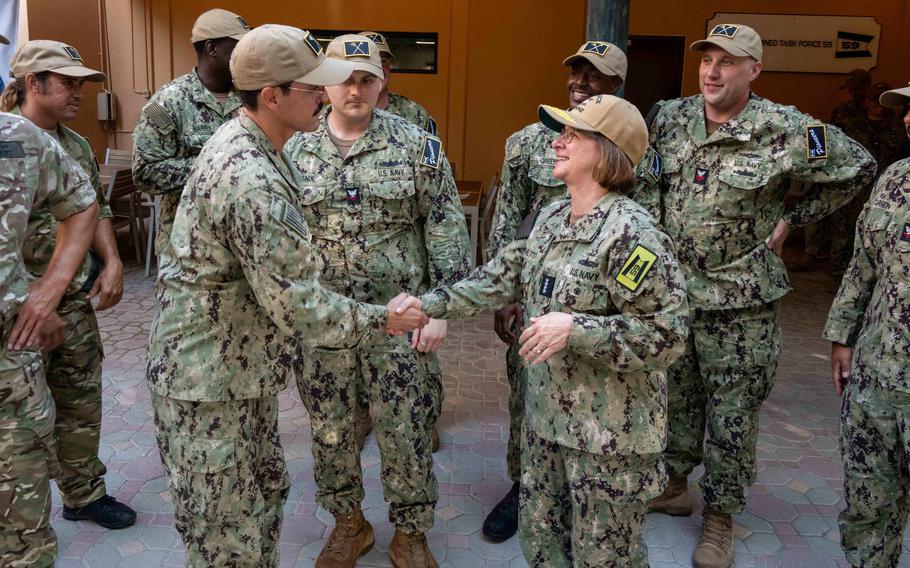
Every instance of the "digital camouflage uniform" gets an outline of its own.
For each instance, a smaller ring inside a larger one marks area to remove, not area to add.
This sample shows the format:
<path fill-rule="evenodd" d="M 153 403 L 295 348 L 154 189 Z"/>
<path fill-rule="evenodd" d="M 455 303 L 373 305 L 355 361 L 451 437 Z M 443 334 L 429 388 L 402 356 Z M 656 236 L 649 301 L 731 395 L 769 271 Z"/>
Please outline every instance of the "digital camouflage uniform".
<path fill-rule="evenodd" d="M 283 158 L 252 120 L 242 114 L 219 130 L 200 155 L 192 171 L 178 209 L 171 238 L 173 260 L 162 267 L 156 293 L 161 309 L 151 329 L 148 370 L 159 445 L 175 504 L 175 524 L 185 543 L 188 566 L 277 566 L 279 533 L 289 482 L 277 429 L 277 394 L 286 387 L 299 345 L 347 348 L 356 345 L 368 330 L 383 330 L 387 312 L 384 307 L 361 305 L 323 289 L 318 282 L 320 260 L 298 207 L 299 193 Z"/>
<path fill-rule="evenodd" d="M 686 354 L 669 369 L 669 438 L 665 455 L 670 474 L 685 477 L 702 461 L 706 469 L 701 485 L 706 502 L 721 513 L 739 513 L 745 505 L 745 490 L 754 480 L 759 408 L 772 388 L 780 346 L 778 300 L 791 289 L 783 261 L 765 245 L 779 219 L 785 219 L 791 227 L 804 225 L 831 213 L 871 182 L 876 168 L 869 153 L 834 127 L 826 126 L 791 107 L 780 105 L 753 95 L 742 112 L 719 127 L 710 137 L 706 135 L 703 99 L 701 95 L 665 102 L 651 127 L 651 143 L 656 152 L 634 197 L 657 217 L 676 246 L 678 258 L 686 278 L 691 314 Z M 785 210 L 784 198 L 792 179 L 812 185 L 791 210 Z"/>
<path fill-rule="evenodd" d="M 133 178 L 138 188 L 147 193 L 160 196 L 159 224 L 155 244 L 160 266 L 166 263 L 168 238 L 183 188 L 187 180 L 195 159 L 206 142 L 222 124 L 234 116 L 241 105 L 239 97 L 232 91 L 224 103 L 205 87 L 195 69 L 189 73 L 179 77 L 161 87 L 143 108 L 133 134 Z"/>
<path fill-rule="evenodd" d="M 0 112 L 0 293 L 0 518 L 0 565 L 13 568 L 43 568 L 53 566 L 56 553 L 56 537 L 49 523 L 50 505 L 50 479 L 57 471 L 54 449 L 54 403 L 46 382 L 41 353 L 29 351 L 11 352 L 5 347 L 16 313 L 26 299 L 28 282 L 33 279 L 22 260 L 22 250 L 26 243 L 30 213 L 33 208 L 47 207 L 57 219 L 64 219 L 85 209 L 95 202 L 95 192 L 86 174 L 60 146 L 28 120 Z"/>
<path fill-rule="evenodd" d="M 824 332 L 825 339 L 853 347 L 852 372 L 846 386 L 841 415 L 841 449 L 845 467 L 846 510 L 841 513 L 839 521 L 841 540 L 848 561 L 855 567 L 896 567 L 899 561 L 910 502 L 910 476 L 907 469 L 910 448 L 910 317 L 910 158 L 894 164 L 880 176 L 870 201 L 859 218 L 853 256 L 832 306 Z"/>
<path fill-rule="evenodd" d="M 399 94 L 390 92 L 388 96 L 388 104 L 385 111 L 401 117 L 413 124 L 433 135 L 437 135 L 437 124 L 424 107 L 415 101 Z"/>
<path fill-rule="evenodd" d="M 647 552 L 642 531 L 648 500 L 661 492 L 667 479 L 661 457 L 666 435 L 666 367 L 682 353 L 687 331 L 687 303 L 683 276 L 674 257 L 672 244 L 642 208 L 627 198 L 610 193 L 582 218 L 569 225 L 570 202 L 560 200 L 542 210 L 530 234 L 504 247 L 493 260 L 456 285 L 436 290 L 420 298 L 428 317 L 462 317 L 521 301 L 526 325 L 531 325 L 530 318 L 557 311 L 573 314 L 573 327 L 567 347 L 542 364 L 529 366 L 522 457 L 519 534 L 523 552 L 530 565 L 551 568 L 586 567 L 647 566 Z"/>
<path fill-rule="evenodd" d="M 433 287 L 455 282 L 469 273 L 469 244 L 464 216 L 449 165 L 439 140 L 400 117 L 375 109 L 368 127 L 343 159 L 326 131 L 327 114 L 323 116 L 315 133 L 298 133 L 284 148 L 299 182 L 302 212 L 313 236 L 313 245 L 321 254 L 321 282 L 329 289 L 361 302 L 385 304 L 402 291 L 417 295 Z M 382 481 L 391 523 L 408 534 L 425 533 L 432 526 L 437 493 L 428 428 L 437 421 L 441 403 L 441 374 L 435 353 L 421 353 L 411 348 L 407 335 L 348 350 L 317 349 L 304 353 L 297 385 L 311 417 L 318 503 L 335 516 L 360 510 L 363 493 L 355 410 L 358 390 L 368 395 L 382 460 Z"/>
<path fill-rule="evenodd" d="M 104 479 L 106 468 L 98 457 L 102 414 L 102 369 L 103 347 L 94 308 L 85 296 L 99 268 L 88 254 L 56 310 L 68 327 L 64 342 L 46 356 L 46 379 L 56 406 L 55 436 L 60 473 L 56 480 L 65 505 L 72 508 L 80 508 L 106 495 Z M 53 255 L 59 223 L 47 207 L 32 208 L 28 236 L 21 252 L 29 272 L 36 277 L 43 275 Z M 109 219 L 113 217 L 101 184 L 98 164 L 88 140 L 60 123 L 57 130 L 60 144 L 88 175 L 95 191 L 96 199 L 101 207 L 99 219 Z M 13 112 L 19 114 L 18 106 Z"/>

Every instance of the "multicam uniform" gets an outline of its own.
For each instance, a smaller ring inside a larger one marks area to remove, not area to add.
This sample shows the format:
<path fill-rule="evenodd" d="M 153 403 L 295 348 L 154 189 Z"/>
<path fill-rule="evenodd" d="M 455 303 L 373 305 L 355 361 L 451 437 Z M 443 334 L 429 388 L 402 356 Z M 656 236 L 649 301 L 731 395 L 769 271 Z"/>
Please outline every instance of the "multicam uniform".
<path fill-rule="evenodd" d="M 872 181 L 876 166 L 867 151 L 836 128 L 828 127 L 793 109 L 752 95 L 743 111 L 708 136 L 705 128 L 704 101 L 701 95 L 666 102 L 651 127 L 651 143 L 657 152 L 634 196 L 658 218 L 677 248 L 678 258 L 686 277 L 691 313 L 691 330 L 685 355 L 669 370 L 669 436 L 666 456 L 669 473 L 685 477 L 703 460 L 706 471 L 701 483 L 706 503 L 724 513 L 738 513 L 745 506 L 745 490 L 754 480 L 759 408 L 772 388 L 780 346 L 778 300 L 791 289 L 783 261 L 765 245 L 779 219 L 785 219 L 790 226 L 802 226 L 832 212 Z M 784 197 L 791 179 L 811 183 L 811 188 L 791 210 L 784 210 Z"/>
<path fill-rule="evenodd" d="M 401 117 L 413 124 L 433 135 L 437 135 L 437 123 L 429 114 L 427 110 L 420 104 L 402 95 L 395 93 L 389 93 L 388 98 L 388 104 L 385 111 Z"/>
<path fill-rule="evenodd" d="M 524 554 L 531 566 L 564 567 L 647 566 L 647 553 L 642 534 L 647 500 L 661 492 L 667 478 L 659 455 L 664 448 L 666 427 L 665 368 L 682 353 L 687 331 L 687 307 L 684 281 L 668 237 L 656 229 L 650 216 L 630 199 L 609 193 L 586 215 L 571 225 L 569 201 L 559 201 L 543 209 L 528 237 L 527 230 L 488 263 L 454 286 L 437 289 L 421 298 L 425 313 L 431 317 L 460 317 L 521 301 L 527 326 L 532 318 L 556 310 L 573 314 L 573 328 L 567 347 L 544 363 L 528 367 L 527 409 L 522 449 L 520 537 Z"/>
<path fill-rule="evenodd" d="M 160 87 L 143 109 L 133 133 L 133 178 L 138 188 L 147 193 L 161 196 L 158 230 L 155 243 L 159 258 L 159 266 L 166 262 L 168 238 L 183 188 L 194 162 L 202 147 L 220 126 L 235 115 L 241 104 L 238 96 L 232 91 L 223 103 L 204 86 L 194 70 Z"/>
<path fill-rule="evenodd" d="M 299 181 L 301 209 L 323 262 L 321 282 L 331 290 L 363 302 L 385 304 L 402 290 L 416 295 L 432 287 L 454 282 L 467 274 L 469 245 L 464 216 L 448 163 L 439 140 L 397 116 L 375 109 L 368 128 L 343 159 L 327 132 L 328 114 L 322 116 L 319 128 L 313 133 L 298 133 L 284 148 Z M 425 533 L 432 526 L 437 493 L 427 428 L 438 419 L 441 375 L 435 353 L 421 353 L 411 348 L 407 337 L 392 337 L 365 347 L 347 350 L 318 349 L 305 353 L 297 386 L 311 415 L 318 503 L 336 516 L 359 511 L 364 496 L 357 435 L 355 404 L 359 390 L 368 394 L 383 462 L 382 485 L 390 507 L 390 521 L 407 534 Z"/>
<path fill-rule="evenodd" d="M 152 325 L 148 372 L 160 448 L 175 504 L 175 523 L 186 545 L 188 566 L 276 566 L 278 558 L 278 536 L 289 483 L 277 427 L 277 394 L 286 387 L 298 345 L 349 348 L 356 346 L 369 330 L 384 330 L 387 311 L 384 307 L 363 305 L 325 290 L 318 283 L 320 260 L 298 205 L 300 194 L 284 159 L 254 122 L 243 114 L 220 128 L 194 165 L 176 216 L 170 242 L 174 258 L 161 269 L 157 295 L 162 310 Z"/>
<path fill-rule="evenodd" d="M 824 332 L 824 338 L 853 348 L 852 372 L 846 387 L 841 415 L 842 424 L 841 449 L 845 467 L 846 510 L 840 514 L 841 541 L 848 561 L 855 567 L 896 567 L 900 557 L 908 509 L 908 486 L 907 457 L 910 452 L 910 356 L 910 285 L 910 158 L 894 164 L 881 175 L 869 203 L 859 218 L 853 256 L 831 308 Z"/>
<path fill-rule="evenodd" d="M 17 312 L 27 296 L 27 286 L 31 278 L 21 258 L 29 230 L 29 220 L 32 209 L 46 207 L 56 219 L 64 219 L 91 206 L 96 200 L 95 192 L 86 173 L 63 149 L 29 121 L 3 112 L 0 116 L 0 297 L 0 565 L 20 568 L 53 566 L 56 550 L 56 537 L 49 523 L 50 503 L 50 479 L 57 471 L 54 450 L 55 409 L 53 399 L 47 385 L 41 354 L 33 351 L 10 352 L 5 346 Z"/>

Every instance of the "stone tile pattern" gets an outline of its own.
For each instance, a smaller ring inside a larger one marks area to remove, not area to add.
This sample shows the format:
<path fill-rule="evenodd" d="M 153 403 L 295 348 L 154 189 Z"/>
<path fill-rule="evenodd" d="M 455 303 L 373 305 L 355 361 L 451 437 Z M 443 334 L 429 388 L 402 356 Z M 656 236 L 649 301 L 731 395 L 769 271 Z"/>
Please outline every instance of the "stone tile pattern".
<path fill-rule="evenodd" d="M 822 273 L 793 274 L 795 291 L 783 301 L 784 350 L 774 390 L 763 409 L 759 445 L 758 482 L 752 487 L 746 512 L 736 517 L 736 567 L 815 568 L 847 566 L 840 548 L 836 517 L 843 505 L 842 472 L 837 441 L 839 404 L 829 380 L 829 346 L 818 338 L 832 297 Z M 124 301 L 99 317 L 107 355 L 104 364 L 104 412 L 101 454 L 108 468 L 107 487 L 119 500 L 128 502 L 140 513 L 134 528 L 108 532 L 87 522 L 70 522 L 60 518 L 60 499 L 54 494 L 53 524 L 60 538 L 58 566 L 104 568 L 119 566 L 138 568 L 183 566 L 182 545 L 173 527 L 173 509 L 157 450 L 148 392 L 144 377 L 147 332 L 155 308 L 152 279 L 144 278 L 138 265 L 127 271 Z M 440 356 L 445 374 L 446 400 L 441 424 L 442 450 L 434 456 L 440 496 L 430 543 L 442 566 L 480 568 L 527 567 L 516 539 L 494 546 L 479 531 L 485 515 L 509 487 L 504 461 L 508 428 L 504 348 L 492 332 L 492 316 L 450 323 L 448 341 Z M 334 522 L 330 515 L 315 505 L 308 416 L 294 388 L 280 397 L 280 425 L 292 484 L 281 541 L 283 567 L 311 567 Z M 689 567 L 701 520 L 701 498 L 693 517 L 679 519 L 652 513 L 646 526 L 652 568 Z M 366 488 L 365 513 L 376 529 L 377 545 L 357 566 L 390 566 L 386 552 L 392 533 L 379 483 L 380 457 L 372 435 L 362 454 Z M 900 566 L 910 568 L 910 553 L 905 553 Z"/>

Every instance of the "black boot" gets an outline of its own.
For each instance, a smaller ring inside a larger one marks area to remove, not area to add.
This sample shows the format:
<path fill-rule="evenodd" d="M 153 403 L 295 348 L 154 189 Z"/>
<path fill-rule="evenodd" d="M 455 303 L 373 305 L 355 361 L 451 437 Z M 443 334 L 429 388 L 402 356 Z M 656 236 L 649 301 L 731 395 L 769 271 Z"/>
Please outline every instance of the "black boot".
<path fill-rule="evenodd" d="M 486 518 L 483 525 L 483 533 L 493 541 L 497 543 L 505 541 L 514 536 L 517 531 L 519 504 L 519 484 L 516 482 L 507 494 L 493 509 Z"/>
<path fill-rule="evenodd" d="M 117 501 L 113 497 L 106 495 L 80 508 L 72 508 L 64 506 L 62 515 L 64 519 L 73 521 L 82 520 L 89 520 L 107 529 L 121 529 L 133 525 L 136 520 L 136 512 L 128 506 Z"/>

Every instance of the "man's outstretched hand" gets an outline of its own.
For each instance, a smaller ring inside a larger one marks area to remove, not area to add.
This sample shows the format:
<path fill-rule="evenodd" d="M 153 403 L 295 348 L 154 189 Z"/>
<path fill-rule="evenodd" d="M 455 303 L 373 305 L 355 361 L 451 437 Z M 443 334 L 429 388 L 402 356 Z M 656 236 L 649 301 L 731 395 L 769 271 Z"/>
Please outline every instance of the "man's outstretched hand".
<path fill-rule="evenodd" d="M 386 330 L 389 334 L 399 336 L 416 329 L 420 329 L 428 323 L 429 319 L 421 310 L 421 301 L 417 298 L 406 293 L 401 293 L 390 301 L 387 305 L 388 313 L 388 318 L 386 326 Z"/>

